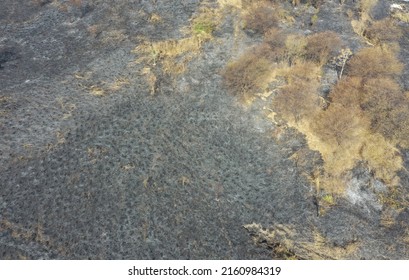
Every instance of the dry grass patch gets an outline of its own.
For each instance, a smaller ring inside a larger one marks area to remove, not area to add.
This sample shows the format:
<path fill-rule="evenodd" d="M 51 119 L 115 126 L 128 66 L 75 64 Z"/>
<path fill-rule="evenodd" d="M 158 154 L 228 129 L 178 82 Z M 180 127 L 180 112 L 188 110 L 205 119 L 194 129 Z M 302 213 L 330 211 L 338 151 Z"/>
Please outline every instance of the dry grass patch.
<path fill-rule="evenodd" d="M 402 11 L 396 10 L 390 15 L 394 18 L 400 21 L 407 23 L 409 23 L 409 12 Z"/>
<path fill-rule="evenodd" d="M 364 21 L 371 19 L 371 17 L 370 15 L 372 10 L 375 6 L 377 4 L 378 0 L 362 0 L 359 2 L 359 6 L 358 6 L 361 18 Z"/>
<path fill-rule="evenodd" d="M 147 42 L 134 49 L 135 54 L 136 53 L 142 54 L 142 61 L 155 66 L 160 61 L 164 72 L 177 75 L 183 73 L 186 69 L 187 63 L 199 54 L 201 49 L 202 40 L 197 37 L 189 37 L 178 40 L 170 40 L 155 42 Z"/>
<path fill-rule="evenodd" d="M 399 179 L 396 174 L 400 169 L 401 171 L 403 161 L 398 151 L 394 146 L 384 139 L 382 135 L 378 134 L 369 134 L 362 148 L 362 158 L 367 161 L 369 167 L 373 170 L 375 177 L 380 179 L 387 184 L 392 185 L 399 183 Z"/>
<path fill-rule="evenodd" d="M 141 58 L 140 58 L 134 62 L 138 63 L 142 62 L 153 65 L 160 63 L 164 72 L 169 74 L 178 75 L 186 71 L 187 63 L 200 54 L 203 43 L 204 43 L 212 39 L 212 34 L 220 22 L 223 10 L 209 7 L 205 2 L 199 9 L 198 13 L 193 16 L 190 21 L 190 25 L 182 29 L 182 32 L 186 34 L 186 37 L 181 39 L 167 40 L 155 42 L 147 41 L 136 47 L 133 52 L 141 55 Z"/>
<path fill-rule="evenodd" d="M 283 77 L 288 84 L 291 84 L 302 80 L 306 82 L 319 82 L 321 77 L 322 72 L 321 67 L 314 63 L 310 61 L 301 60 L 297 60 L 291 65 L 286 65 L 283 67 L 277 68 L 275 72 L 277 76 Z"/>

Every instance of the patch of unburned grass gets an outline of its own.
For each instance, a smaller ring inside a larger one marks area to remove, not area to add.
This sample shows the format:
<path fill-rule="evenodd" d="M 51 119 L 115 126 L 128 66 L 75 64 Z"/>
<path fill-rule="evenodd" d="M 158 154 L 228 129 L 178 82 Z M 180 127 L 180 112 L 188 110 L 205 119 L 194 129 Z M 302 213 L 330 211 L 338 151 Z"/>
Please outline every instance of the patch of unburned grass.
<path fill-rule="evenodd" d="M 190 24 L 181 30 L 185 35 L 186 37 L 179 39 L 173 39 L 154 42 L 148 41 L 136 47 L 133 52 L 141 55 L 141 58 L 136 61 L 136 64 L 142 62 L 153 65 L 153 66 L 160 62 L 163 72 L 174 75 L 179 75 L 186 71 L 187 64 L 201 53 L 202 45 L 213 38 L 213 32 L 217 27 L 221 20 L 222 12 L 220 8 L 216 8 L 210 7 L 207 3 L 203 3 L 196 14 L 190 19 Z M 228 4 L 226 0 L 226 5 Z"/>
<path fill-rule="evenodd" d="M 250 233 L 255 243 L 261 245 L 267 245 L 268 248 L 272 249 L 274 254 L 281 259 L 341 259 L 350 258 L 356 255 L 360 245 L 357 240 L 351 240 L 344 246 L 336 246 L 331 242 L 316 228 L 312 228 L 308 234 L 312 237 L 310 240 L 303 240 L 299 232 L 289 225 L 281 224 L 276 224 L 272 227 L 268 229 L 263 228 L 260 224 L 254 224 L 243 225 Z M 305 232 L 301 234 L 305 237 Z"/>
<path fill-rule="evenodd" d="M 399 11 L 394 11 L 391 16 L 394 18 L 399 20 L 400 21 L 407 23 L 409 23 L 409 12 Z"/>

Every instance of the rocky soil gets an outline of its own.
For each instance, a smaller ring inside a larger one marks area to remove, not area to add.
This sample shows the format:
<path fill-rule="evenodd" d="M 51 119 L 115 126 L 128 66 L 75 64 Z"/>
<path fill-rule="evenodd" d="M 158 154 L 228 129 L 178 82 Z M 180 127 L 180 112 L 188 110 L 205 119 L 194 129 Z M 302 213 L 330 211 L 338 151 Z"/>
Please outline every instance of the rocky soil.
<path fill-rule="evenodd" d="M 308 150 L 304 137 L 292 129 L 283 130 L 266 118 L 260 101 L 246 107 L 236 98 L 228 94 L 223 86 L 220 73 L 230 59 L 237 56 L 259 39 L 251 36 L 236 39 L 230 19 L 237 15 L 229 14 L 214 35 L 215 39 L 205 43 L 201 52 L 187 64 L 187 71 L 176 78 L 163 72 L 159 65 L 151 64 L 149 69 L 155 76 L 154 95 L 145 74 L 147 65 L 136 62 L 139 57 L 133 50 L 144 42 L 184 38 L 183 29 L 202 4 L 199 0 L 49 1 L 1 0 L 0 9 L 0 259 L 257 259 L 288 258 L 405 259 L 409 257 L 409 209 L 404 207 L 395 208 L 381 204 L 375 195 L 389 190 L 365 169 L 358 167 L 351 172 L 347 194 L 331 207 L 318 205 L 315 187 L 305 176 L 315 165 L 322 164 L 319 153 Z M 308 26 L 309 17 L 301 18 L 298 28 L 301 32 L 332 30 L 340 32 L 351 48 L 359 48 L 363 43 L 354 33 L 338 2 L 327 1 L 319 10 L 317 25 Z M 302 151 L 308 160 L 301 164 L 291 158 L 296 151 Z M 402 171 L 403 193 L 407 193 L 409 179 L 407 171 Z M 380 18 L 390 2 L 384 1 L 377 14 Z M 409 169 L 409 153 L 403 150 L 405 168 Z M 409 58 L 403 46 L 402 60 Z M 401 42 L 409 38 L 407 32 Z"/>

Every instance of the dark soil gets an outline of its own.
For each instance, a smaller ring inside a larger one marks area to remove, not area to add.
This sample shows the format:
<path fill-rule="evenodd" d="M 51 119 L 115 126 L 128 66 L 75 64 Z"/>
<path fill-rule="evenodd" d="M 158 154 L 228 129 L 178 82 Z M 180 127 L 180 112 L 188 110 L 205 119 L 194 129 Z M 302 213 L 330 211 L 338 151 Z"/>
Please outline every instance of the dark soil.
<path fill-rule="evenodd" d="M 202 55 L 191 61 L 185 74 L 175 78 L 161 72 L 158 66 L 152 70 L 158 75 L 157 94 L 151 95 L 145 78 L 139 74 L 144 65 L 131 64 L 138 56 L 131 52 L 145 37 L 152 41 L 182 38 L 181 29 L 197 9 L 200 1 L 103 1 L 84 1 L 81 6 L 67 5 L 67 9 L 58 9 L 54 4 L 68 1 L 48 1 L 2 0 L 0 8 L 0 259 L 269 259 L 276 256 L 270 248 L 256 245 L 243 225 L 257 223 L 267 227 L 284 224 L 292 227 L 295 245 L 314 241 L 314 232 L 319 231 L 330 247 L 345 248 L 352 243 L 359 243 L 360 247 L 346 258 L 384 259 L 408 258 L 408 248 L 403 238 L 407 232 L 408 210 L 389 210 L 396 221 L 390 228 L 382 226 L 383 208 L 369 198 L 366 187 L 374 182 L 364 170 L 355 170 L 356 195 L 368 200 L 342 199 L 318 217 L 315 188 L 304 176 L 313 165 L 320 164 L 319 154 L 309 151 L 307 163 L 301 166 L 289 158 L 294 152 L 305 148 L 306 143 L 301 135 L 288 129 L 278 141 L 271 136 L 278 128 L 267 120 L 255 104 L 248 109 L 223 89 L 220 73 L 230 58 L 250 44 L 246 41 L 238 47 L 232 43 L 233 29 L 228 23 L 217 34 L 219 41 L 206 43 Z M 102 85 L 113 81 L 118 77 L 126 78 L 131 82 L 116 92 L 100 97 L 91 95 L 86 88 L 92 85 Z M 339 15 L 339 22 L 326 28 L 325 21 L 316 26 L 317 30 L 337 30 L 347 25 Z M 331 18 L 338 13 L 330 8 L 336 4 L 331 2 L 320 10 L 323 19 Z M 147 20 L 154 13 L 163 19 L 162 23 L 154 24 Z M 111 39 L 110 31 L 117 31 L 122 35 Z M 94 34 L 88 28 L 99 25 L 98 32 Z M 300 258 L 308 258 L 308 254 L 299 251 Z M 87 82 L 79 78 L 91 74 Z M 324 258 L 332 257 L 323 253 Z"/>

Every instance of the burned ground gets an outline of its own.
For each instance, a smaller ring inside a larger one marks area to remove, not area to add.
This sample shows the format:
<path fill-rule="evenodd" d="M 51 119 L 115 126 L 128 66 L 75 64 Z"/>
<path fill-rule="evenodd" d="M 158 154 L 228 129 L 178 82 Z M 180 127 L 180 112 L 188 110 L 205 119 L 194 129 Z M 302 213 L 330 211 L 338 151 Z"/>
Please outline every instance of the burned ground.
<path fill-rule="evenodd" d="M 245 107 L 238 98 L 228 94 L 223 85 L 221 72 L 229 60 L 240 55 L 249 46 L 260 40 L 257 36 L 237 38 L 230 20 L 237 15 L 231 13 L 214 33 L 214 40 L 204 42 L 200 54 L 187 62 L 186 71 L 176 76 L 165 72 L 157 62 L 135 62 L 142 56 L 132 50 L 148 41 L 176 40 L 184 37 L 183 29 L 200 8 L 201 1 L 109 1 L 10 1 L 2 1 L 0 14 L 0 259 L 267 259 L 284 257 L 273 251 L 269 235 L 259 237 L 260 231 L 248 229 L 249 224 L 260 224 L 272 231 L 281 230 L 273 239 L 300 258 L 358 258 L 375 259 L 408 257 L 407 208 L 380 206 L 372 194 L 384 190 L 367 170 L 356 168 L 351 174 L 349 196 L 339 199 L 335 206 L 317 205 L 315 185 L 304 175 L 323 162 L 319 154 L 308 149 L 305 138 L 293 129 L 285 129 L 266 118 L 257 101 Z M 325 27 L 325 19 L 334 13 L 335 2 L 330 2 L 320 10 L 322 20 L 311 29 L 339 31 L 346 25 L 346 17 L 339 16 L 339 23 Z M 352 46 L 359 44 L 351 28 L 346 36 Z M 294 153 L 305 153 L 305 162 L 294 161 Z M 402 170 L 403 187 L 408 181 L 407 174 Z M 403 151 L 407 169 L 407 152 Z"/>

